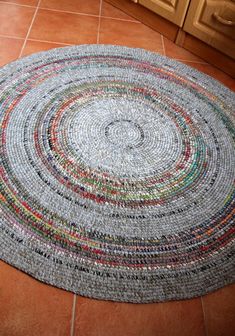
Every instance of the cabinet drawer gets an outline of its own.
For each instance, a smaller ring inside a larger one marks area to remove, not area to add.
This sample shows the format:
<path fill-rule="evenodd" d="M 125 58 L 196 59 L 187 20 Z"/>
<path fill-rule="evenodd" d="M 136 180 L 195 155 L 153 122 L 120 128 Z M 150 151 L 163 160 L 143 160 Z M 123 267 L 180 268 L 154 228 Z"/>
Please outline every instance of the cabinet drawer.
<path fill-rule="evenodd" d="M 183 29 L 187 32 L 235 59 L 235 1 L 233 0 L 222 1 L 214 0 L 191 0 L 189 9 Z"/>
<path fill-rule="evenodd" d="M 151 10 L 161 16 L 165 18 L 179 26 L 182 27 L 187 9 L 190 0 L 138 0 L 138 3 Z"/>

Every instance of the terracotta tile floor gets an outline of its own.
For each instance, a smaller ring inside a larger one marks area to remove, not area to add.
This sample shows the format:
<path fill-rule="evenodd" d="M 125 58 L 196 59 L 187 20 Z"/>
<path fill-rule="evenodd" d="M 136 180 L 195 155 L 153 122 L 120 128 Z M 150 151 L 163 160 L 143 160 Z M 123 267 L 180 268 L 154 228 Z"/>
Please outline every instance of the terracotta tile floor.
<path fill-rule="evenodd" d="M 95 300 L 77 296 L 62 290 L 43 284 L 23 273 L 0 261 L 0 336 L 171 336 L 175 335 L 196 336 L 230 336 L 235 335 L 235 285 L 229 286 L 201 298 L 157 304 L 129 304 Z M 142 47 L 179 60 L 208 74 L 222 82 L 230 88 L 235 89 L 235 81 L 223 72 L 208 64 L 200 58 L 181 48 L 124 13 L 100 0 L 6 0 L 0 2 L 0 66 L 23 56 L 43 50 L 74 44 L 95 43 L 107 43 L 125 45 L 133 47 Z"/>

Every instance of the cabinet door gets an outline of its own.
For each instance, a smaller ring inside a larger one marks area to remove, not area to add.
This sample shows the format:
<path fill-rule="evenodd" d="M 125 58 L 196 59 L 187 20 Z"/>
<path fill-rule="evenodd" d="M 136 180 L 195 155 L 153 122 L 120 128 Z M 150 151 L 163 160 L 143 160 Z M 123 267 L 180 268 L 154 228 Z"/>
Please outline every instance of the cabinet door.
<path fill-rule="evenodd" d="M 183 29 L 187 32 L 219 50 L 233 58 L 235 58 L 235 0 L 191 0 L 188 13 L 186 19 Z"/>
<path fill-rule="evenodd" d="M 137 2 L 144 6 L 156 13 L 172 22 L 181 27 L 182 27 L 187 9 L 190 0 L 140 0 Z"/>

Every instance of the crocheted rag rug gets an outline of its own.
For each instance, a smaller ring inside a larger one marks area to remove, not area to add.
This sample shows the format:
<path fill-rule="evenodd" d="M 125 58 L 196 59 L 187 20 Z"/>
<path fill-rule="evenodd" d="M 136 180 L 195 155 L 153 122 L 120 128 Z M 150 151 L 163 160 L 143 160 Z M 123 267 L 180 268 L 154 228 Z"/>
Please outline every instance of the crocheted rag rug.
<path fill-rule="evenodd" d="M 1 144 L 0 225 L 0 258 L 13 266 L 46 283 L 89 297 L 107 300 L 144 303 L 189 298 L 202 295 L 233 282 L 235 278 L 234 255 L 235 230 L 234 225 L 235 136 L 234 93 L 215 80 L 187 66 L 160 55 L 140 49 L 103 45 L 84 45 L 57 49 L 32 55 L 0 68 L 0 140 Z"/>

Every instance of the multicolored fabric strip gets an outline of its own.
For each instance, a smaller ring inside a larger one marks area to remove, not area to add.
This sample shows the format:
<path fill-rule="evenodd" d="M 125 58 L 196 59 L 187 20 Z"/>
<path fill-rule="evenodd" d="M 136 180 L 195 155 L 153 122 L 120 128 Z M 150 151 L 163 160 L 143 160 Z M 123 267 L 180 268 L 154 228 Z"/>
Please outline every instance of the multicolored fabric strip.
<path fill-rule="evenodd" d="M 234 93 L 211 78 L 191 68 L 162 56 L 139 49 L 100 45 L 63 48 L 33 55 L 10 64 L 0 69 L 0 115 L 1 167 L 0 202 L 1 206 L 0 229 L 0 258 L 42 281 L 89 297 L 128 302 L 150 302 L 189 298 L 204 294 L 234 281 L 235 275 L 234 261 L 235 167 L 235 152 Z"/>

